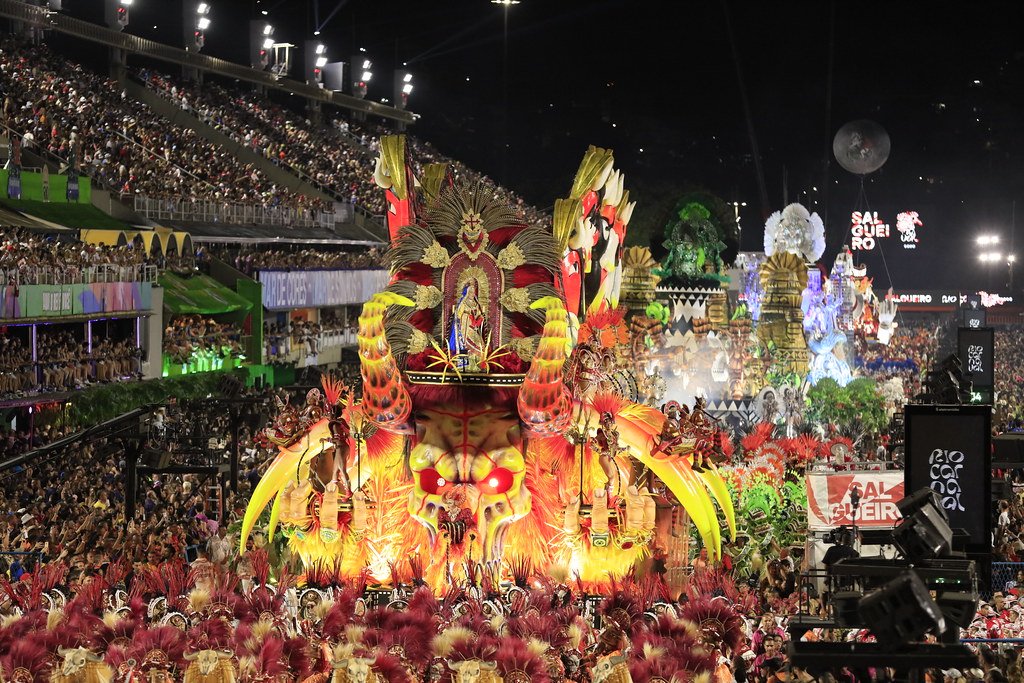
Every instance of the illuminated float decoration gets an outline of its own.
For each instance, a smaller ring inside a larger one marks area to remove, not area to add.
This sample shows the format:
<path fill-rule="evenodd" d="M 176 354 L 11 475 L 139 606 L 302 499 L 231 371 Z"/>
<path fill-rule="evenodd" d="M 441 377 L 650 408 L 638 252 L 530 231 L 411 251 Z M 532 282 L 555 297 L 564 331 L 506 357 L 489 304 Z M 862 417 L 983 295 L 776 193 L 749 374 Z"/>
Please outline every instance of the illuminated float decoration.
<path fill-rule="evenodd" d="M 781 212 L 774 212 L 765 223 L 764 245 L 767 259 L 760 267 L 760 279 L 763 291 L 757 335 L 764 345 L 774 348 L 775 362 L 784 373 L 795 373 L 801 377 L 807 374 L 809 357 L 803 329 L 803 292 L 807 284 L 807 261 L 816 262 L 824 251 L 824 227 L 820 217 L 810 213 L 801 204 L 790 204 Z"/>
<path fill-rule="evenodd" d="M 589 148 L 568 197 L 556 204 L 554 230 L 529 227 L 485 185 L 458 183 L 445 166 L 431 165 L 414 179 L 402 136 L 384 136 L 374 178 L 387 190 L 392 283 L 364 305 L 358 333 L 363 395 L 357 402 L 342 386 L 329 382 L 300 409 L 282 408 L 277 428 L 268 435 L 282 448 L 254 492 L 244 518 L 241 547 L 271 500 L 270 531 L 279 525 L 307 567 L 319 561 L 337 562 L 353 577 L 366 567 L 377 580 L 393 575 L 410 558 L 422 558 L 426 582 L 500 580 L 503 560 L 515 557 L 540 570 L 560 564 L 594 584 L 631 571 L 634 562 L 649 555 L 674 505 L 684 507 L 712 557 L 721 556 L 721 539 L 716 502 L 732 531 L 735 520 L 728 492 L 712 459 L 721 440 L 714 422 L 698 407 L 684 420 L 638 402 L 653 396 L 629 365 L 629 331 L 617 306 L 622 280 L 622 244 L 632 208 L 609 151 Z"/>

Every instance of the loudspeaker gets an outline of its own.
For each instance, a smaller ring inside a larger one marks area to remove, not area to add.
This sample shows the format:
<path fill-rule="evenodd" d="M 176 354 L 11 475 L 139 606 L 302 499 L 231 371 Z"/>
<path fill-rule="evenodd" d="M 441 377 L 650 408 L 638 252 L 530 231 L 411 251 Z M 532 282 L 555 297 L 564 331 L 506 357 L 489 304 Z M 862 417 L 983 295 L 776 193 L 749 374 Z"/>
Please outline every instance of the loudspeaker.
<path fill-rule="evenodd" d="M 863 624 L 874 634 L 879 645 L 885 650 L 894 650 L 905 644 L 921 641 L 928 632 L 939 633 L 945 631 L 945 620 L 940 609 L 930 596 L 928 590 L 920 578 L 913 572 L 907 571 L 861 599 L 858 612 Z"/>
<path fill-rule="evenodd" d="M 224 397 L 231 398 L 237 397 L 245 388 L 243 381 L 233 374 L 226 374 L 218 381 L 218 390 Z"/>
<path fill-rule="evenodd" d="M 142 453 L 141 462 L 143 466 L 160 469 L 169 466 L 171 459 L 171 453 L 167 451 L 151 450 L 147 449 Z"/>

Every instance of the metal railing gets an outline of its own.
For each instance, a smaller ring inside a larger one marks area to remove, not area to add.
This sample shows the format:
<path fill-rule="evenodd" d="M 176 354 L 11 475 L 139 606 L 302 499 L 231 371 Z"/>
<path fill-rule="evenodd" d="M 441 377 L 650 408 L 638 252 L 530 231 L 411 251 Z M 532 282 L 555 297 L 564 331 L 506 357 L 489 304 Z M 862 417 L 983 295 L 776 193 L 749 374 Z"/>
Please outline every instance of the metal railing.
<path fill-rule="evenodd" d="M 157 266 L 150 264 L 121 265 L 117 264 L 99 264 L 81 267 L 69 264 L 59 268 L 51 266 L 34 266 L 0 269 L 0 278 L 3 284 L 19 286 L 32 285 L 65 285 L 122 282 L 156 282 L 158 274 Z"/>
<path fill-rule="evenodd" d="M 264 332 L 264 351 L 263 355 L 265 360 L 284 360 L 297 353 L 306 354 L 306 335 L 272 334 Z M 315 345 L 310 350 L 315 354 L 321 353 L 329 349 L 354 346 L 357 342 L 357 335 L 355 330 L 333 330 L 316 335 Z"/>
<path fill-rule="evenodd" d="M 135 212 L 154 220 L 233 224 L 242 225 L 275 225 L 289 227 L 316 227 L 333 230 L 337 217 L 336 213 L 305 208 L 224 202 L 210 200 L 171 198 L 153 198 L 136 194 L 133 198 Z"/>
<path fill-rule="evenodd" d="M 148 57 L 292 93 L 313 100 L 348 109 L 407 123 L 413 123 L 417 116 L 411 112 L 328 90 L 298 81 L 279 77 L 274 74 L 198 53 L 188 51 L 70 17 L 42 7 L 32 6 L 18 0 L 0 0 L 0 16 L 24 22 L 37 29 L 55 31 L 136 54 L 141 54 Z"/>

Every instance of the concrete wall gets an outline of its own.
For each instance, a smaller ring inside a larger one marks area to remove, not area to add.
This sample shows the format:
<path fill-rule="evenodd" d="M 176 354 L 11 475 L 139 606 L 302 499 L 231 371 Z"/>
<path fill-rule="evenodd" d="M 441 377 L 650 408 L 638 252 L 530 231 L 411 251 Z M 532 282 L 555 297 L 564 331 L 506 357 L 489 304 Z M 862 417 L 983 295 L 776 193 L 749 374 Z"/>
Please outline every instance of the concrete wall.
<path fill-rule="evenodd" d="M 163 288 L 154 285 L 152 289 L 152 315 L 142 319 L 141 341 L 144 351 L 142 357 L 142 371 L 144 379 L 154 379 L 162 376 L 162 345 L 163 323 Z"/>

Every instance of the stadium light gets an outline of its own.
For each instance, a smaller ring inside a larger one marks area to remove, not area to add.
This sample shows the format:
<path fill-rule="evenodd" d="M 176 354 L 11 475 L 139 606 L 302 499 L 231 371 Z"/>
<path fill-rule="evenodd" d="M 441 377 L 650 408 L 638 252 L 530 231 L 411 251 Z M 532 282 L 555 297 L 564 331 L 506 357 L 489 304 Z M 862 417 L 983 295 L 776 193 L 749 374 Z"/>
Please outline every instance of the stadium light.
<path fill-rule="evenodd" d="M 1007 261 L 1012 264 L 1016 261 L 1016 257 L 1015 254 L 1009 254 L 1007 257 Z"/>
<path fill-rule="evenodd" d="M 520 0 L 491 0 L 491 4 L 503 5 L 507 6 L 520 4 Z"/>
<path fill-rule="evenodd" d="M 348 69 L 350 81 L 351 92 L 353 96 L 362 99 L 366 98 L 368 91 L 368 84 L 373 79 L 372 61 L 366 54 L 365 48 L 359 48 L 357 52 L 352 56 Z"/>
<path fill-rule="evenodd" d="M 273 25 L 267 24 L 264 27 L 263 31 L 263 35 L 268 36 L 270 36 L 274 31 Z"/>
<path fill-rule="evenodd" d="M 410 83 L 412 80 L 412 74 L 410 73 L 406 73 L 403 78 L 403 82 L 406 83 Z"/>
<path fill-rule="evenodd" d="M 326 65 L 328 60 L 326 56 L 321 56 L 316 59 L 315 64 L 317 68 L 322 68 Z"/>
<path fill-rule="evenodd" d="M 269 37 L 263 41 L 262 45 L 263 49 L 267 50 L 271 49 L 274 45 L 274 39 Z"/>
<path fill-rule="evenodd" d="M 319 44 L 316 46 L 315 53 L 318 55 L 322 55 L 326 53 L 326 46 L 323 44 Z"/>
<path fill-rule="evenodd" d="M 982 235 L 977 237 L 976 242 L 980 245 L 994 245 L 999 243 L 1000 239 L 998 235 Z"/>
<path fill-rule="evenodd" d="M 195 15 L 190 15 L 189 9 L 193 5 L 189 2 L 183 3 L 185 33 L 184 38 L 186 51 L 201 51 L 205 45 L 205 31 L 210 27 L 212 22 L 210 16 L 211 6 L 209 2 L 202 1 L 195 5 Z"/>
<path fill-rule="evenodd" d="M 133 2 L 133 0 L 119 0 L 121 5 L 125 7 L 131 6 Z"/>

